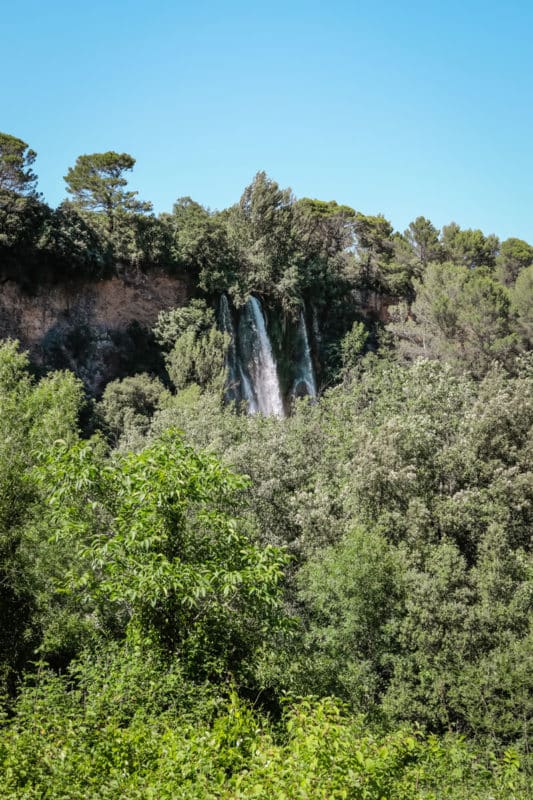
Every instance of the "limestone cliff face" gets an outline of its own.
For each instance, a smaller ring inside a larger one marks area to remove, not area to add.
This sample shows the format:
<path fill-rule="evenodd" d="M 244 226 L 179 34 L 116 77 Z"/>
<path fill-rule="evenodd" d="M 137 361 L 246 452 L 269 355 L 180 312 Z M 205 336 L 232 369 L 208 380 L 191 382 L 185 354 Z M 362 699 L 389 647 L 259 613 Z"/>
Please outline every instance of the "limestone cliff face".
<path fill-rule="evenodd" d="M 150 332 L 161 310 L 184 305 L 191 296 L 190 283 L 183 277 L 179 278 L 162 272 L 135 273 L 93 282 L 88 281 L 39 286 L 30 294 L 10 279 L 0 286 L 0 338 L 17 338 L 30 353 L 33 363 L 47 367 L 72 369 L 83 379 L 89 391 L 98 394 L 107 381 L 127 373 L 129 360 L 138 362 L 142 368 L 157 372 L 160 367 L 156 350 L 150 346 Z"/>
<path fill-rule="evenodd" d="M 194 282 L 186 276 L 174 276 L 162 271 L 153 271 L 147 274 L 136 271 L 97 281 L 81 281 L 38 285 L 30 292 L 11 278 L 0 283 L 0 339 L 11 338 L 18 339 L 24 349 L 29 350 L 32 362 L 43 369 L 70 369 L 82 379 L 89 393 L 98 397 L 110 380 L 143 371 L 165 377 L 162 352 L 155 344 L 151 332 L 160 311 L 185 305 L 193 296 Z M 388 307 L 395 298 L 373 292 L 354 294 L 354 302 L 368 320 L 386 323 L 388 319 Z M 278 367 L 284 354 L 278 352 Z M 293 357 L 290 350 L 285 357 Z"/>
<path fill-rule="evenodd" d="M 364 317 L 370 320 L 377 320 L 384 324 L 390 323 L 389 307 L 398 304 L 398 298 L 392 295 L 382 294 L 375 291 L 360 292 L 357 296 L 358 304 Z"/>

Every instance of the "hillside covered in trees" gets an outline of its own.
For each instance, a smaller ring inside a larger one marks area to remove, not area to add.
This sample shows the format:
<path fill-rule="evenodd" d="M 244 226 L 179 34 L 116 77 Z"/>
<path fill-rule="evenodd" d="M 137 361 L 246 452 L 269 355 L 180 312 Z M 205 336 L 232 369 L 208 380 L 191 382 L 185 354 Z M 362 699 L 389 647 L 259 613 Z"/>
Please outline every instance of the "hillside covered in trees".
<path fill-rule="evenodd" d="M 401 234 L 387 220 L 329 201 L 297 197 L 260 171 L 231 208 L 213 212 L 187 197 L 159 216 L 128 187 L 126 175 L 136 163 L 130 155 L 111 152 L 80 156 L 65 174 L 68 200 L 52 210 L 38 194 L 34 151 L 16 137 L 0 133 L 0 289 L 13 284 L 30 297 L 39 289 L 141 274 L 146 286 L 160 272 L 187 282 L 188 298 L 161 312 L 154 327 L 142 326 L 111 343 L 108 332 L 71 321 L 42 344 L 43 359 L 33 362 L 15 340 L 0 345 L 0 791 L 4 798 L 320 798 L 509 800 L 530 797 L 533 676 L 532 601 L 533 245 L 449 224 L 440 230 L 421 215 Z M 91 374 L 114 349 L 126 352 L 114 379 L 92 392 Z"/>

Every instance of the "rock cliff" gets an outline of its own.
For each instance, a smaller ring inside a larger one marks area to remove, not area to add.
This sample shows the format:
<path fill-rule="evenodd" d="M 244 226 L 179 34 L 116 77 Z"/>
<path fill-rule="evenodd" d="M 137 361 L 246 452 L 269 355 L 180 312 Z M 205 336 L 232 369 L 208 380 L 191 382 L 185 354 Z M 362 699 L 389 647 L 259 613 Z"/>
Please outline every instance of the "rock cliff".
<path fill-rule="evenodd" d="M 40 367 L 69 368 L 81 377 L 91 393 L 98 394 L 108 380 L 130 372 L 130 361 L 136 361 L 136 367 L 157 373 L 161 369 L 160 356 L 152 345 L 151 330 L 160 311 L 185 304 L 191 295 L 191 285 L 185 276 L 175 277 L 161 271 L 146 273 L 134 272 L 94 282 L 84 281 L 38 286 L 30 294 L 13 280 L 7 280 L 0 287 L 0 338 L 17 338 L 23 347 L 29 350 L 33 362 Z"/>

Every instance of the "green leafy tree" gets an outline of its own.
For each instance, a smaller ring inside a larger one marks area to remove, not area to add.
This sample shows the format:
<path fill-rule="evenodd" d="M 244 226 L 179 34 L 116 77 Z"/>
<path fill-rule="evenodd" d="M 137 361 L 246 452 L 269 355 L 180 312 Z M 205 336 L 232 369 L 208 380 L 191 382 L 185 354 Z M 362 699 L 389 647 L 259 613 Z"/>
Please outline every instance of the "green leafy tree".
<path fill-rule="evenodd" d="M 533 344 L 533 264 L 521 270 L 518 276 L 515 284 L 511 291 L 511 299 L 513 308 L 517 316 L 519 331 L 527 343 L 530 348 Z"/>
<path fill-rule="evenodd" d="M 166 358 L 167 369 L 174 386 L 182 390 L 187 384 L 195 383 L 204 388 L 209 388 L 220 394 L 223 388 L 225 372 L 224 363 L 228 336 L 217 329 L 214 312 L 203 300 L 194 299 L 186 307 L 161 312 L 154 332 L 157 340 L 168 352 Z"/>
<path fill-rule="evenodd" d="M 115 445 L 120 442 L 122 447 L 132 448 L 135 442 L 144 443 L 144 435 L 148 430 L 152 416 L 165 402 L 170 395 L 159 379 L 151 377 L 146 372 L 119 380 L 112 381 L 106 386 L 102 399 L 98 404 L 97 409 L 103 420 L 106 429 Z"/>
<path fill-rule="evenodd" d="M 77 276 L 83 275 L 95 278 L 102 276 L 108 267 L 105 248 L 100 236 L 81 214 L 68 202 L 64 202 L 45 217 L 38 231 L 36 246 L 39 256 L 53 266 L 57 272 L 64 276 L 73 274 Z"/>
<path fill-rule="evenodd" d="M 52 212 L 41 200 L 36 190 L 37 177 L 32 169 L 37 154 L 22 140 L 5 133 L 0 133 L 0 233 L 1 269 L 4 274 L 12 274 L 21 281 L 34 282 L 38 269 L 39 256 L 37 243 L 42 225 L 50 218 Z"/>
<path fill-rule="evenodd" d="M 311 261 L 318 257 L 332 261 L 342 253 L 354 245 L 354 222 L 356 215 L 355 210 L 348 206 L 338 204 L 334 201 L 325 202 L 317 199 L 303 198 L 294 203 L 295 223 L 298 239 L 306 261 Z"/>
<path fill-rule="evenodd" d="M 345 376 L 347 376 L 356 369 L 361 360 L 368 337 L 368 332 L 362 322 L 356 322 L 344 337 L 341 342 L 342 366 Z"/>
<path fill-rule="evenodd" d="M 502 242 L 499 254 L 496 260 L 498 277 L 506 287 L 512 286 L 516 281 L 521 271 L 527 268 L 533 264 L 533 247 L 523 240 L 515 238 L 509 238 Z"/>
<path fill-rule="evenodd" d="M 182 389 L 189 384 L 195 383 L 204 389 L 209 389 L 221 394 L 223 389 L 225 370 L 225 362 L 224 355 L 227 345 L 228 336 L 213 327 L 199 337 L 191 330 L 187 331 L 179 338 L 166 359 L 167 369 L 172 382 L 177 389 Z"/>
<path fill-rule="evenodd" d="M 48 487 L 58 538 L 77 547 L 79 557 L 73 564 L 67 586 L 79 594 L 81 603 L 96 609 L 97 615 L 108 616 L 111 607 L 134 639 L 159 642 L 168 652 L 177 654 L 192 679 L 221 675 L 226 670 L 240 671 L 267 634 L 283 623 L 280 583 L 286 558 L 277 548 L 253 545 L 233 513 L 238 506 L 238 495 L 246 483 L 222 467 L 215 458 L 194 453 L 175 432 L 169 432 L 143 452 L 105 463 L 93 445 L 84 443 L 74 449 L 62 447 L 50 458 L 42 479 Z"/>
<path fill-rule="evenodd" d="M 236 277 L 235 260 L 229 246 L 226 228 L 221 214 L 213 213 L 188 197 L 183 197 L 178 199 L 174 205 L 172 214 L 163 214 L 158 218 L 165 235 L 171 264 L 189 275 L 194 275 L 203 290 L 212 293 L 218 293 L 235 284 Z"/>
<path fill-rule="evenodd" d="M 443 257 L 443 250 L 439 240 L 439 231 L 429 220 L 423 217 L 417 217 L 402 234 L 394 234 L 394 256 L 393 267 L 390 271 L 389 284 L 395 294 L 405 296 L 408 302 L 414 301 L 415 292 L 413 281 L 422 277 L 428 264 L 433 261 L 441 261 Z"/>
<path fill-rule="evenodd" d="M 131 171 L 136 160 L 128 153 L 109 152 L 78 156 L 74 167 L 70 167 L 65 178 L 67 190 L 73 197 L 75 202 L 80 208 L 105 214 L 109 234 L 114 231 L 117 216 L 129 212 L 145 212 L 151 210 L 151 204 L 139 201 L 136 192 L 126 190 L 127 180 L 125 173 Z"/>
<path fill-rule="evenodd" d="M 482 272 L 446 262 L 442 264 L 433 263 L 428 266 L 423 282 L 415 282 L 416 298 L 409 309 L 404 305 L 391 310 L 391 322 L 388 327 L 398 338 L 400 351 L 410 359 L 418 355 L 451 361 L 457 368 L 470 370 L 479 377 L 487 372 L 496 359 L 510 366 L 518 344 L 518 337 L 513 328 L 509 293 L 501 284 Z"/>
<path fill-rule="evenodd" d="M 10 261 L 14 266 L 13 273 L 20 279 L 28 275 L 28 283 L 39 278 L 32 269 L 38 260 L 39 244 L 43 230 L 51 223 L 53 213 L 51 209 L 32 195 L 27 196 L 17 194 L 13 192 L 3 192 L 0 197 L 0 246 L 2 250 L 2 268 Z"/>
<path fill-rule="evenodd" d="M 0 192 L 13 192 L 17 194 L 28 196 L 34 196 L 36 192 L 37 177 L 32 169 L 37 154 L 21 139 L 5 133 L 0 133 Z"/>
<path fill-rule="evenodd" d="M 510 749 L 499 757 L 483 758 L 478 749 L 455 735 L 440 739 L 405 727 L 390 731 L 374 730 L 360 717 L 352 717 L 334 698 L 300 700 L 287 703 L 279 721 L 275 722 L 231 692 L 228 697 L 212 696 L 207 688 L 187 685 L 177 668 L 172 669 L 152 651 L 143 660 L 130 649 L 114 659 L 108 658 L 58 677 L 43 672 L 35 684 L 25 686 L 12 718 L 1 726 L 0 789 L 5 800 L 31 795 L 92 800 L 97 797 L 117 797 L 127 800 L 149 797 L 172 800 L 178 791 L 180 800 L 247 800 L 251 798 L 310 800 L 316 798 L 366 800 L 382 798 L 445 800 L 529 800 L 527 778 L 516 752 Z"/>
<path fill-rule="evenodd" d="M 439 230 L 427 219 L 421 216 L 412 221 L 404 234 L 411 246 L 419 263 L 421 272 L 422 272 L 429 262 L 439 260 L 442 254 L 442 249 L 439 240 Z"/>
<path fill-rule="evenodd" d="M 446 259 L 457 265 L 466 266 L 469 270 L 478 267 L 485 267 L 489 272 L 494 269 L 499 248 L 499 239 L 494 235 L 485 236 L 480 229 L 461 229 L 457 223 L 453 222 L 447 226 L 443 226 L 441 240 Z"/>
<path fill-rule="evenodd" d="M 354 221 L 357 213 L 352 208 L 338 204 L 334 201 L 327 202 L 316 199 L 302 198 L 294 203 L 294 228 L 298 251 L 301 255 L 301 261 L 299 265 L 300 292 L 316 306 L 329 307 L 339 297 L 345 297 L 349 292 L 349 274 L 353 275 L 354 269 L 353 249 L 355 241 Z"/>
<path fill-rule="evenodd" d="M 293 233 L 293 207 L 294 199 L 290 189 L 283 189 L 263 172 L 258 172 L 251 183 L 244 191 L 238 204 L 229 209 L 225 217 L 230 248 L 235 252 L 239 267 L 238 285 L 232 293 L 236 305 L 240 305 L 249 294 L 254 291 L 280 301 L 284 308 L 291 309 L 298 303 L 297 280 Z"/>
<path fill-rule="evenodd" d="M 382 215 L 370 216 L 357 212 L 354 225 L 357 242 L 356 256 L 362 288 L 374 290 L 387 288 L 387 275 L 393 266 L 394 245 L 393 234 L 393 228 L 389 221 Z"/>
<path fill-rule="evenodd" d="M 25 660 L 34 656 L 42 638 L 42 633 L 52 600 L 47 588 L 56 569 L 58 559 L 48 548 L 49 530 L 39 525 L 42 518 L 39 488 L 35 479 L 34 467 L 39 459 L 59 437 L 70 443 L 77 439 L 77 419 L 81 404 L 81 387 L 72 374 L 52 373 L 37 384 L 31 379 L 27 354 L 20 353 L 15 342 L 6 342 L 0 346 L 0 691 L 4 691 L 24 665 Z"/>
<path fill-rule="evenodd" d="M 376 708 L 376 701 L 387 682 L 385 662 L 394 648 L 394 622 L 400 611 L 402 602 L 402 560 L 387 541 L 377 533 L 369 530 L 358 529 L 351 532 L 339 543 L 316 554 L 299 572 L 300 600 L 304 602 L 303 614 L 306 631 L 304 636 L 298 669 L 291 669 L 301 683 L 294 690 L 325 695 L 334 694 L 348 701 L 358 710 L 371 711 Z"/>

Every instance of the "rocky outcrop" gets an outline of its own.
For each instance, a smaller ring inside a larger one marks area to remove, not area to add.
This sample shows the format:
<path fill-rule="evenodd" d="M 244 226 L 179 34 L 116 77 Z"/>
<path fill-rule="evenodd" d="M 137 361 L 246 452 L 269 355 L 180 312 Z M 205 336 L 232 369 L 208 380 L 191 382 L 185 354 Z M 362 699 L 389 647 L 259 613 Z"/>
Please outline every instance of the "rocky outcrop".
<path fill-rule="evenodd" d="M 370 320 L 376 320 L 386 325 L 390 320 L 389 311 L 389 307 L 398 304 L 398 298 L 392 295 L 384 294 L 374 291 L 359 292 L 357 296 L 362 315 Z"/>
<path fill-rule="evenodd" d="M 160 272 L 146 275 L 137 272 L 133 277 L 115 277 L 94 282 L 71 283 L 37 287 L 33 293 L 29 294 L 13 281 L 7 281 L 0 288 L 0 338 L 16 338 L 34 354 L 38 356 L 39 346 L 48 333 L 53 329 L 75 325 L 84 325 L 105 330 L 125 330 L 134 321 L 146 327 L 152 327 L 160 311 L 187 303 L 189 291 L 186 281 Z"/>
<path fill-rule="evenodd" d="M 161 367 L 156 349 L 151 347 L 151 330 L 161 310 L 184 305 L 191 296 L 190 284 L 185 277 L 175 277 L 161 271 L 146 274 L 138 272 L 93 282 L 83 281 L 39 286 L 30 294 L 13 280 L 5 281 L 0 287 L 0 338 L 17 338 L 23 347 L 29 350 L 33 362 L 41 367 L 70 368 L 83 379 L 89 391 L 98 394 L 108 380 L 128 373 L 130 360 L 153 372 L 158 372 Z"/>

